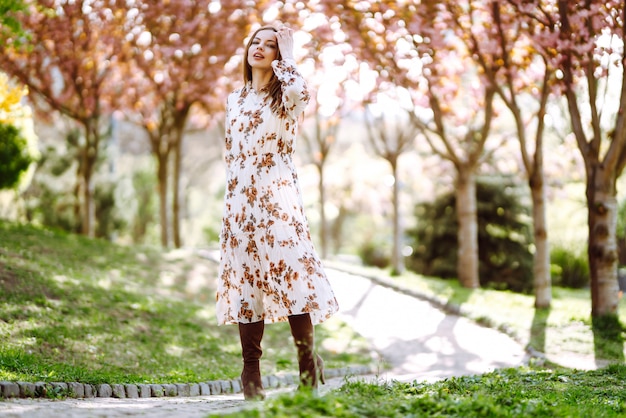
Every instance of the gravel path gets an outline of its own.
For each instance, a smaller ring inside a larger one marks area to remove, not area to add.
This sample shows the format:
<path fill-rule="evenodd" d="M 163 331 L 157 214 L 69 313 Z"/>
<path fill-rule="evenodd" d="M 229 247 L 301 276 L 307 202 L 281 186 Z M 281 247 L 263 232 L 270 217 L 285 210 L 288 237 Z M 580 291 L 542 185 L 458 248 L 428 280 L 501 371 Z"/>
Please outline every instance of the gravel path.
<path fill-rule="evenodd" d="M 429 303 L 376 284 L 368 279 L 329 269 L 329 275 L 341 308 L 340 317 L 371 342 L 372 347 L 391 365 L 389 370 L 370 376 L 354 377 L 355 379 L 370 380 L 430 381 L 453 376 L 484 373 L 498 368 L 522 365 L 527 361 L 527 354 L 519 344 L 501 332 L 480 326 L 466 318 L 446 314 Z M 163 418 L 198 418 L 235 410 L 246 407 L 241 394 L 190 397 L 130 399 L 100 398 L 56 400 L 38 399 L 10 399 L 0 403 L 0 417 L 31 418 L 115 418 L 138 417 Z M 320 390 L 321 394 L 341 385 L 344 378 L 335 378 L 328 381 Z M 291 387 L 270 390 L 267 395 L 272 396 L 295 389 Z"/>

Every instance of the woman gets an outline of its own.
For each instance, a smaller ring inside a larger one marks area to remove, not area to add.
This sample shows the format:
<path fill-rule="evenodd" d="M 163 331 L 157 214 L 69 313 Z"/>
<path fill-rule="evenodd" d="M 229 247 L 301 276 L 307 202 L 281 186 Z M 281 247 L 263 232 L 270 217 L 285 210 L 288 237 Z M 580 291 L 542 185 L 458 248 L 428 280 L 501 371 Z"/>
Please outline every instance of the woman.
<path fill-rule="evenodd" d="M 288 321 L 297 348 L 301 387 L 316 388 L 319 380 L 323 383 L 323 363 L 314 351 L 314 325 L 330 317 L 339 307 L 312 243 L 303 207 L 297 175 L 292 159 L 299 120 L 309 99 L 306 83 L 297 69 L 293 57 L 293 30 L 283 26 L 279 29 L 264 26 L 253 33 L 245 49 L 243 68 L 245 86 L 229 94 L 227 102 L 225 148 L 227 182 L 221 237 L 221 257 L 217 296 L 217 317 L 220 324 L 238 324 L 242 349 L 243 367 L 241 378 L 245 399 L 264 399 L 264 394 L 258 362 L 262 354 L 261 345 L 265 322 Z"/>

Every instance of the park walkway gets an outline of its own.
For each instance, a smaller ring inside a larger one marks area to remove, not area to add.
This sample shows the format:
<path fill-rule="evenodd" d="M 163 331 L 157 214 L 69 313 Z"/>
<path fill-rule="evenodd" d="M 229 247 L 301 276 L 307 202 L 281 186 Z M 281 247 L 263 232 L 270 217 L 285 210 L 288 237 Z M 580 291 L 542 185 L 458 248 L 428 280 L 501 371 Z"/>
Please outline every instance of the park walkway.
<path fill-rule="evenodd" d="M 527 361 L 527 355 L 522 346 L 501 332 L 481 326 L 463 317 L 447 314 L 427 302 L 380 285 L 370 279 L 328 268 L 328 274 L 340 305 L 340 317 L 368 340 L 373 348 L 390 367 L 386 370 L 352 378 L 373 381 L 389 380 L 410 381 L 431 381 L 452 376 L 478 374 L 491 371 L 498 368 L 522 365 Z M 124 399 L 106 398 L 72 399 L 56 401 L 44 399 L 13 399 L 0 402 L 0 418 L 120 418 L 125 417 L 176 418 L 202 418 L 208 415 L 236 410 L 244 406 L 243 396 L 239 394 L 188 397 Z M 321 389 L 322 393 L 341 385 L 345 378 L 338 377 L 329 380 Z M 294 389 L 294 387 L 269 390 L 269 396 Z"/>

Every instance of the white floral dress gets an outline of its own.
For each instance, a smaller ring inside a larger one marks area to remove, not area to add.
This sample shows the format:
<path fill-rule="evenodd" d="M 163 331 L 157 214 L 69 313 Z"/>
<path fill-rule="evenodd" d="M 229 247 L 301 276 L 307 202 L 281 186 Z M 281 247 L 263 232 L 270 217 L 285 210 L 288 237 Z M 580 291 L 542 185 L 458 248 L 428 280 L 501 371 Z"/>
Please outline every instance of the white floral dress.
<path fill-rule="evenodd" d="M 284 111 L 280 117 L 270 110 L 271 98 L 264 92 L 256 92 L 249 84 L 231 93 L 228 98 L 226 116 L 225 157 L 227 176 L 222 230 L 220 235 L 221 255 L 216 308 L 218 324 L 286 321 L 289 315 L 309 313 L 314 324 L 322 322 L 338 310 L 338 304 L 312 243 L 302 201 L 296 170 L 292 160 L 296 137 L 298 119 L 309 100 L 309 94 L 304 80 L 292 60 L 272 61 L 272 67 L 282 86 Z"/>

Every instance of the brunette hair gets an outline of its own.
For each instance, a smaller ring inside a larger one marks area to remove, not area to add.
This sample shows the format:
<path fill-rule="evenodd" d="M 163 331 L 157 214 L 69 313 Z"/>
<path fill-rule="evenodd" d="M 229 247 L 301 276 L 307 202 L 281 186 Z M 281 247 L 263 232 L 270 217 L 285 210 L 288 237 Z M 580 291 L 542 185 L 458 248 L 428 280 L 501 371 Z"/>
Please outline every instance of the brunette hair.
<path fill-rule="evenodd" d="M 263 90 L 267 90 L 268 94 L 271 99 L 271 107 L 272 111 L 278 114 L 281 114 L 282 98 L 282 91 L 281 84 L 273 71 L 271 78 L 268 84 Z M 252 79 L 252 68 L 248 61 L 249 50 L 257 34 L 263 30 L 271 30 L 277 33 L 277 29 L 272 26 L 263 26 L 255 31 L 250 38 L 246 46 L 244 55 L 243 66 L 243 76 L 246 86 Z M 277 45 L 277 60 L 281 60 L 282 58 L 280 51 Z"/>

